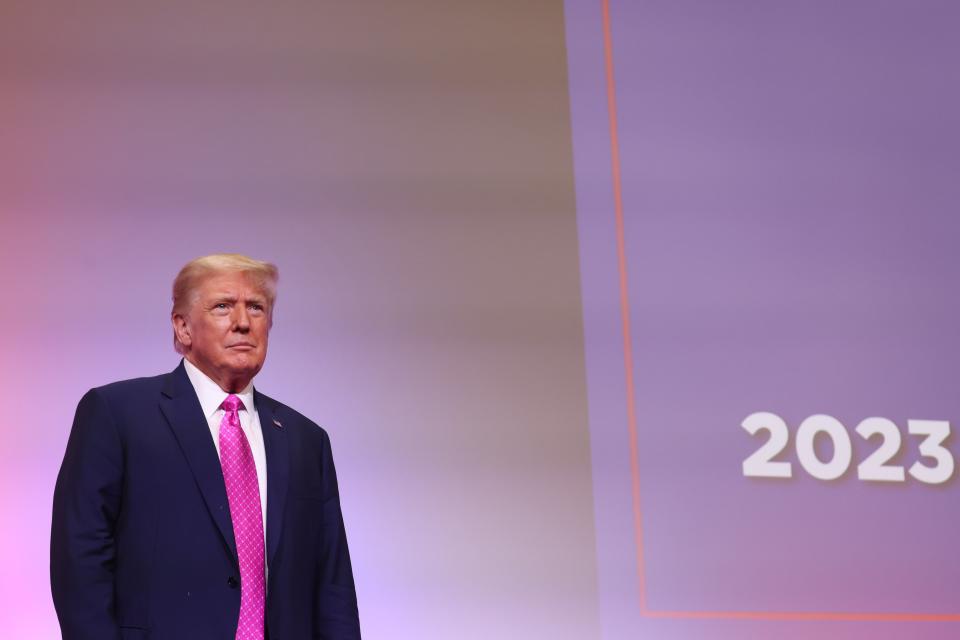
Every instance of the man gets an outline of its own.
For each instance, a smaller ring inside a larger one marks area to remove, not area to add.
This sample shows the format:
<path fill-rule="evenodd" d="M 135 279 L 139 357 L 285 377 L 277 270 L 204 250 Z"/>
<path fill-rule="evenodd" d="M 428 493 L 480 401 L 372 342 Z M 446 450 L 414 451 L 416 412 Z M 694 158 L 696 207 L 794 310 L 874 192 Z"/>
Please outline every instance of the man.
<path fill-rule="evenodd" d="M 115 383 L 89 391 L 80 401 L 55 489 L 51 545 L 51 585 L 64 640 L 291 640 L 360 638 L 356 598 L 329 440 L 325 431 L 299 413 L 254 389 L 253 382 L 265 359 L 276 294 L 277 268 L 235 253 L 201 257 L 185 265 L 174 282 L 172 319 L 175 347 L 184 361 L 170 374 Z"/>

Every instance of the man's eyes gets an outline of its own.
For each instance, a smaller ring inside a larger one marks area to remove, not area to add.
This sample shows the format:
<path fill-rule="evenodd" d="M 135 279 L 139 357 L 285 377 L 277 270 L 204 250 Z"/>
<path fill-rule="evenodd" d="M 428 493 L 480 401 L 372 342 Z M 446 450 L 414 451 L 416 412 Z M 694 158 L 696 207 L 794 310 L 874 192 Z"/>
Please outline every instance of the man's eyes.
<path fill-rule="evenodd" d="M 260 312 L 265 312 L 265 305 L 258 303 L 247 303 L 247 308 L 253 311 Z M 229 310 L 232 305 L 229 303 L 216 303 L 212 308 L 218 311 Z"/>

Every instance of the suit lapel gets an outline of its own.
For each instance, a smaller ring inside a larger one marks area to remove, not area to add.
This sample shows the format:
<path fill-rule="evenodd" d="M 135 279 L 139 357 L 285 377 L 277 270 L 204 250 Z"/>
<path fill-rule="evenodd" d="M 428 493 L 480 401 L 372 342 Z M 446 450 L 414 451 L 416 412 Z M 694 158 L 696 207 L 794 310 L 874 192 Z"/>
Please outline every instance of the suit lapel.
<path fill-rule="evenodd" d="M 279 544 L 289 477 L 289 448 L 287 431 L 276 415 L 276 405 L 271 399 L 255 390 L 255 403 L 264 439 L 267 468 L 267 516 L 266 520 L 267 552 L 268 567 L 272 563 Z"/>
<path fill-rule="evenodd" d="M 182 363 L 168 376 L 160 401 L 160 407 L 187 460 L 208 509 L 222 537 L 235 565 L 239 566 L 227 496 L 219 459 L 202 409 Z"/>

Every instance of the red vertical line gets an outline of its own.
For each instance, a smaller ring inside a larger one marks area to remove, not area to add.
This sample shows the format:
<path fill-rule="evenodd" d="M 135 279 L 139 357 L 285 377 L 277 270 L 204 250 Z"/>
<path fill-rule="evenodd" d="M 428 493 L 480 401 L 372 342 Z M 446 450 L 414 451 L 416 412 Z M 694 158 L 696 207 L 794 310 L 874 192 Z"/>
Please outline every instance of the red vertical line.
<path fill-rule="evenodd" d="M 606 82 L 611 148 L 611 163 L 616 225 L 617 254 L 619 275 L 619 287 L 625 370 L 632 484 L 633 512 L 637 551 L 638 589 L 641 613 L 646 613 L 646 590 L 640 497 L 636 418 L 631 331 L 625 246 L 619 145 L 618 140 L 616 97 L 613 63 L 613 56 L 609 0 L 602 0 Z"/>

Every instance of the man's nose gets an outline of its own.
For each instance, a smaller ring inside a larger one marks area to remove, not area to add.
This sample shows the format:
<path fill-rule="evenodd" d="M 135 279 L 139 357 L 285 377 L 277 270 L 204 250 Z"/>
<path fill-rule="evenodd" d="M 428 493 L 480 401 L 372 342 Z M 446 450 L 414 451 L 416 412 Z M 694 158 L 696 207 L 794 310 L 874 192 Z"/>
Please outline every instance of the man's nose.
<path fill-rule="evenodd" d="M 243 332 L 248 331 L 250 326 L 249 319 L 249 314 L 245 305 L 239 304 L 241 305 L 236 305 L 234 315 L 234 329 Z"/>

